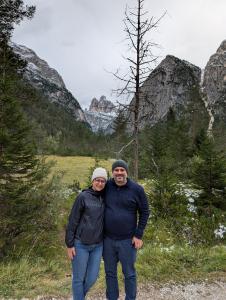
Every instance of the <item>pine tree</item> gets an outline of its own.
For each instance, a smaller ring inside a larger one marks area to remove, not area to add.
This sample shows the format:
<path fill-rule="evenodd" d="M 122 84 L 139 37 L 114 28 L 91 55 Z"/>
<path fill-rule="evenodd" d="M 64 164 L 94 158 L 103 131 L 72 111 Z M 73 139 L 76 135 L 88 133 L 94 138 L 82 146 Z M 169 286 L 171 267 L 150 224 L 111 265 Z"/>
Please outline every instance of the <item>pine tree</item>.
<path fill-rule="evenodd" d="M 0 132 L 0 211 L 1 219 L 0 228 L 2 236 L 6 236 L 6 240 L 10 240 L 18 234 L 24 221 L 24 215 L 30 206 L 29 199 L 26 199 L 26 194 L 35 183 L 40 179 L 38 169 L 39 162 L 35 155 L 36 153 L 34 144 L 30 141 L 30 133 L 29 128 L 17 102 L 11 98 L 6 96 L 0 98 L 1 115 Z"/>
<path fill-rule="evenodd" d="M 132 138 L 128 136 L 127 129 L 127 123 L 126 118 L 123 112 L 119 110 L 119 112 L 112 125 L 113 132 L 111 136 L 111 146 L 113 154 L 116 158 L 117 159 L 125 158 L 129 159 L 127 155 L 126 154 L 130 149 L 131 151 L 131 147 L 129 147 L 131 143 L 130 142 Z"/>
<path fill-rule="evenodd" d="M 119 111 L 115 119 L 114 120 L 112 127 L 113 131 L 112 137 L 115 138 L 115 137 L 120 138 L 126 136 L 127 125 L 126 118 L 123 112 L 119 110 Z"/>
<path fill-rule="evenodd" d="M 34 14 L 35 10 L 35 6 L 30 6 L 24 5 L 23 0 L 1 0 L 0 5 L 0 43 L 8 43 L 12 35 L 12 34 L 15 24 L 19 24 L 24 18 L 31 18 Z"/>
<path fill-rule="evenodd" d="M 226 189 L 225 191 L 226 183 L 226 162 L 225 153 L 221 152 L 217 150 L 213 139 L 207 136 L 202 135 L 199 138 L 197 146 L 197 152 L 193 160 L 193 168 L 192 177 L 194 182 L 202 191 L 201 195 L 197 201 L 197 205 L 199 209 L 200 214 L 205 214 L 210 215 L 216 207 L 216 209 L 226 210 Z"/>
<path fill-rule="evenodd" d="M 3 0 L 0 5 L 0 97 L 0 230 L 1 234 L 0 245 L 0 251 L 1 257 L 13 243 L 15 238 L 23 232 L 36 212 L 41 208 L 39 203 L 30 196 L 28 198 L 28 192 L 37 185 L 38 185 L 45 175 L 47 170 L 45 168 L 36 157 L 36 148 L 31 137 L 32 136 L 30 128 L 21 108 L 19 101 L 22 84 L 22 75 L 25 65 L 24 61 L 20 60 L 18 56 L 14 54 L 9 44 L 9 40 L 11 36 L 15 23 L 19 23 L 24 17 L 31 17 L 35 8 L 24 7 L 23 1 Z"/>
<path fill-rule="evenodd" d="M 165 177 L 177 179 L 180 181 L 184 179 L 187 175 L 187 170 L 188 160 L 192 155 L 191 139 L 189 135 L 187 126 L 184 120 L 176 120 L 172 110 L 170 112 L 166 122 L 160 122 L 151 128 L 147 127 L 142 131 L 141 136 L 140 165 L 140 173 L 145 177 L 151 177 L 157 179 L 163 176 Z"/>

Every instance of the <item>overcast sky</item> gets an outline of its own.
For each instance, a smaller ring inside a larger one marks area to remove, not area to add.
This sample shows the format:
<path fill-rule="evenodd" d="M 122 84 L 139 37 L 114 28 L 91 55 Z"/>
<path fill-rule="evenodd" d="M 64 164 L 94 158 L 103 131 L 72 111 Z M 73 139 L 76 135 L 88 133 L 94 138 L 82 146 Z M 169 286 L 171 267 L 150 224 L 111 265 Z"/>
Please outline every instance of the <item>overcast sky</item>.
<path fill-rule="evenodd" d="M 102 95 L 106 95 L 109 100 L 115 101 L 116 96 L 111 94 L 111 89 L 118 87 L 118 82 L 105 70 L 114 71 L 119 67 L 123 68 L 124 62 L 121 55 L 127 56 L 127 48 L 125 40 L 123 20 L 126 3 L 133 8 L 137 0 L 25 0 L 24 4 L 34 4 L 37 12 L 31 21 L 23 21 L 14 32 L 13 41 L 31 48 L 52 67 L 60 73 L 67 87 L 79 102 L 83 108 L 88 106 L 93 97 L 98 98 Z M 226 0 L 146 0 L 145 8 L 149 11 L 149 15 L 157 18 L 167 10 L 167 14 L 162 20 L 158 28 L 149 38 L 161 45 L 161 49 L 156 49 L 155 53 L 160 56 L 159 62 L 168 54 L 174 55 L 181 59 L 185 59 L 199 67 L 204 68 L 210 56 L 215 53 L 220 44 L 226 37 Z"/>

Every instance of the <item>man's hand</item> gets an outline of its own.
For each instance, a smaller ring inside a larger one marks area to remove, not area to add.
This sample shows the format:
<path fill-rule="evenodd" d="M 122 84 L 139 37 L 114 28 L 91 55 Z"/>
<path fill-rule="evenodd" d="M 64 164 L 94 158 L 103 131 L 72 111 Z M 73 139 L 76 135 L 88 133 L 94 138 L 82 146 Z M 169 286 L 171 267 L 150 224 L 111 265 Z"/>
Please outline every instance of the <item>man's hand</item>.
<path fill-rule="evenodd" d="M 142 240 L 135 237 L 133 237 L 132 242 L 132 243 L 136 249 L 140 249 L 142 247 L 143 243 L 143 241 Z"/>
<path fill-rule="evenodd" d="M 71 258 L 71 261 L 76 254 L 75 248 L 73 247 L 71 248 L 67 248 L 67 253 L 70 260 Z"/>

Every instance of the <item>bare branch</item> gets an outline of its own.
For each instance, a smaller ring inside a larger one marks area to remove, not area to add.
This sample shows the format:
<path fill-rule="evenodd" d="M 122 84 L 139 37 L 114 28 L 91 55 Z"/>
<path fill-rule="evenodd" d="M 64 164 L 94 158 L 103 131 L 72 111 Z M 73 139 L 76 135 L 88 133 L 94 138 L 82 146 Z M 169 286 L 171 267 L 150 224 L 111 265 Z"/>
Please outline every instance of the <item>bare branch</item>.
<path fill-rule="evenodd" d="M 157 173 L 158 176 L 159 174 L 159 168 L 153 157 L 152 156 L 152 161 L 154 166 L 155 166 Z"/>
<path fill-rule="evenodd" d="M 129 39 L 130 40 L 133 47 L 137 52 L 137 48 L 133 40 L 132 35 L 133 35 L 127 28 L 126 30 L 127 34 Z"/>
<path fill-rule="evenodd" d="M 124 23 L 129 22 L 130 25 L 135 29 L 136 29 L 136 22 L 135 22 L 130 18 L 129 17 L 127 13 L 128 12 L 125 12 L 126 18 L 124 21 Z"/>
<path fill-rule="evenodd" d="M 136 62 L 130 58 L 128 58 L 130 57 L 124 58 L 133 64 L 136 65 Z"/>
<path fill-rule="evenodd" d="M 123 150 L 124 152 L 124 148 L 125 149 L 131 144 L 135 141 L 134 140 L 133 138 L 131 141 L 122 147 L 119 151 L 115 152 L 117 156 L 118 159 L 119 157 L 119 156 L 122 152 Z"/>
<path fill-rule="evenodd" d="M 131 67 L 133 66 L 130 67 L 131 71 L 131 72 L 134 78 L 136 78 L 135 70 Z"/>

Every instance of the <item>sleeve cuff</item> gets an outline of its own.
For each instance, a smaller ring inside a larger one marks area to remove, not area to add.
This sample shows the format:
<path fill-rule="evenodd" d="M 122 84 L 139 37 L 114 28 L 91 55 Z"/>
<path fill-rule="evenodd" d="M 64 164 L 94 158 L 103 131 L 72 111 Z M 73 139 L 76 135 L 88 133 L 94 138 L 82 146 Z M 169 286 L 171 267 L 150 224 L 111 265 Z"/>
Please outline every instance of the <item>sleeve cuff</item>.
<path fill-rule="evenodd" d="M 139 231 L 141 230 L 136 229 L 134 236 L 139 239 L 142 239 L 143 233 L 144 232 Z"/>

